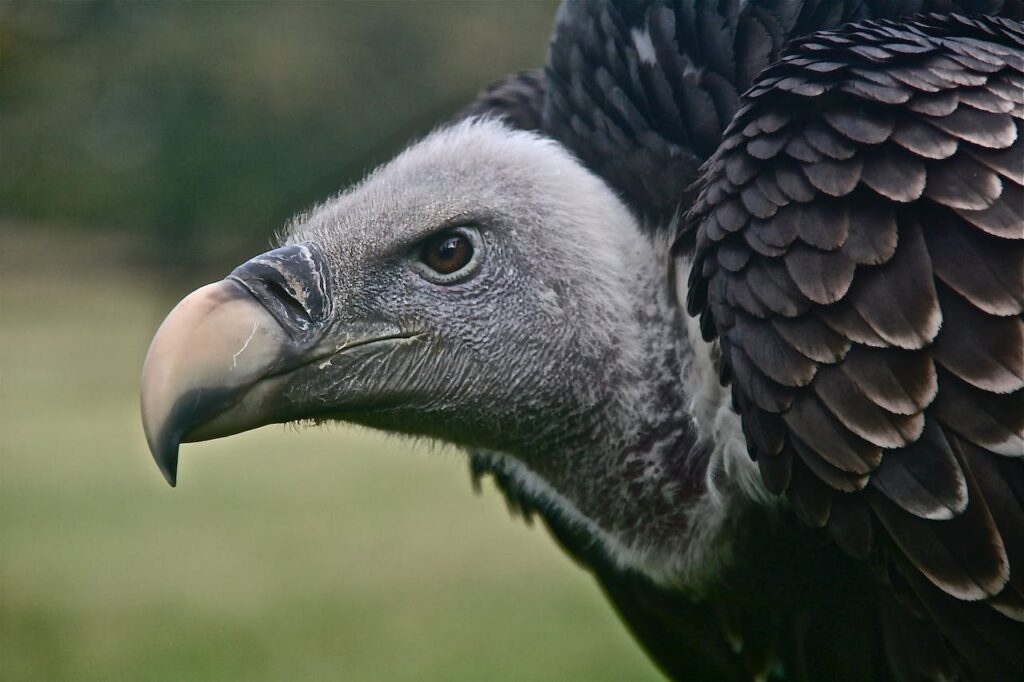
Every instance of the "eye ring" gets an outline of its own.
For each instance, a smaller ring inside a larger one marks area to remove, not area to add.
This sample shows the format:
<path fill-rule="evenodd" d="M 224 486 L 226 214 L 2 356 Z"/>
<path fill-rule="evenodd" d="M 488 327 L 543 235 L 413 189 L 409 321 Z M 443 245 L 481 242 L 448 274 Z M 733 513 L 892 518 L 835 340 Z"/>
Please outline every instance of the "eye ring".
<path fill-rule="evenodd" d="M 476 272 L 480 265 L 483 243 L 478 232 L 473 228 L 462 226 L 444 230 L 428 237 L 419 244 L 414 253 L 415 259 L 413 263 L 416 270 L 427 280 L 439 284 L 452 284 L 463 281 Z"/>

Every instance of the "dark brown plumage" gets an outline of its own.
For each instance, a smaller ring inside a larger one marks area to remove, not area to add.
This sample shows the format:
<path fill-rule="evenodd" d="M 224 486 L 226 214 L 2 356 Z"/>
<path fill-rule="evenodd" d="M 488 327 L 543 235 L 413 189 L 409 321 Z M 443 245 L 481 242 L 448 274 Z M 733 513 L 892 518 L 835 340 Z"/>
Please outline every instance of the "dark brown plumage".
<path fill-rule="evenodd" d="M 1024 515 L 1024 325 L 1024 153 L 1024 86 L 1021 24 L 998 20 L 932 16 L 913 24 L 873 22 L 809 36 L 786 47 L 789 37 L 858 17 L 842 4 L 753 3 L 737 16 L 699 2 L 663 7 L 566 11 L 553 45 L 543 129 L 569 146 L 657 228 L 694 202 L 675 244 L 680 254 L 695 246 L 688 305 L 707 339 L 720 340 L 722 378 L 730 383 L 745 435 L 768 489 L 787 496 L 802 519 L 824 529 L 838 548 L 871 568 L 880 622 L 889 673 L 861 669 L 853 679 L 1016 678 L 1024 675 L 1024 568 Z M 665 619 L 686 618 L 679 603 L 660 616 L 641 580 L 624 597 L 620 575 L 586 557 L 638 636 L 672 675 L 701 674 Z M 629 30 L 647 30 L 656 57 L 653 62 L 630 50 Z M 814 657 L 805 652 L 792 678 L 817 679 Z M 709 679 L 727 679 L 708 650 Z M 887 10 L 864 7 L 859 19 L 884 16 Z M 695 190 L 684 191 L 709 154 Z M 829 678 L 857 667 L 827 666 Z M 814 646 L 828 647 L 823 633 Z"/>
<path fill-rule="evenodd" d="M 758 78 L 703 173 L 684 239 L 696 242 L 689 311 L 702 315 L 702 328 L 724 339 L 723 353 L 752 454 L 771 470 L 780 459 L 792 472 L 771 477 L 813 524 L 824 526 L 841 549 L 907 581 L 902 595 L 967 663 L 968 678 L 1017 679 L 1024 674 L 1024 630 L 1021 585 L 1024 511 L 1018 486 L 1024 475 L 1024 305 L 1024 229 L 1021 198 L 1024 106 L 1011 84 L 1019 83 L 1024 66 L 1024 29 L 1013 21 L 931 16 L 908 23 L 872 22 L 803 39 Z M 767 216 L 759 203 L 743 200 L 763 175 L 781 180 L 787 199 Z M 756 124 L 776 112 L 789 121 L 769 134 Z M 776 287 L 755 286 L 773 266 Z M 780 279 L 775 263 L 783 263 L 797 291 Z M 725 219 L 739 228 L 728 232 L 714 228 Z M 896 661 L 897 669 L 914 670 L 915 663 Z"/>
<path fill-rule="evenodd" d="M 1024 509 L 1022 311 L 1024 307 L 1023 28 L 1014 21 L 933 15 L 912 23 L 863 21 L 935 7 L 805 2 L 751 2 L 740 9 L 696 1 L 626 5 L 576 4 L 564 7 L 550 52 L 541 129 L 567 146 L 615 189 L 654 230 L 677 224 L 676 253 L 694 252 L 687 302 L 706 339 L 719 342 L 721 379 L 730 383 L 747 442 L 768 490 L 787 496 L 798 516 L 827 535 L 852 564 L 816 552 L 801 533 L 780 530 L 788 521 L 745 519 L 751 534 L 777 539 L 772 549 L 750 542 L 748 574 L 723 576 L 717 604 L 688 601 L 614 568 L 577 533 L 522 499 L 527 513 L 539 510 L 568 550 L 592 568 L 633 631 L 669 674 L 689 679 L 730 679 L 739 674 L 718 636 L 689 628 L 694 619 L 714 619 L 744 648 L 741 669 L 763 672 L 770 659 L 783 664 L 767 674 L 796 679 L 1019 679 L 1024 673 Z M 1019 14 L 1021 8 L 996 2 L 958 4 L 966 13 Z M 816 594 L 812 574 L 845 586 L 856 601 L 843 604 L 833 588 Z M 790 592 L 774 569 L 808 582 Z M 822 613 L 793 604 L 820 598 Z M 808 34 L 852 20 L 862 22 L 841 30 Z M 650 38 L 649 49 L 639 49 L 636 35 Z M 830 626 L 842 622 L 841 645 Z M 673 218 L 689 208 L 688 222 Z"/>

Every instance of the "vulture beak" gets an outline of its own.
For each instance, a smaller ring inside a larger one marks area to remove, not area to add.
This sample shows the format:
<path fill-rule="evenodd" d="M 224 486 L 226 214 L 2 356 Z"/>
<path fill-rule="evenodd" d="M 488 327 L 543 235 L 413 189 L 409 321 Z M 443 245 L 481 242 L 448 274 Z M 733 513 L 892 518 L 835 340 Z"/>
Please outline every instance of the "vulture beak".
<path fill-rule="evenodd" d="M 141 380 L 141 410 L 146 439 L 157 464 L 169 484 L 175 486 L 179 444 L 222 437 L 288 419 L 290 410 L 282 393 L 287 373 L 317 358 L 316 347 L 328 310 L 321 260 L 312 244 L 303 244 L 274 250 L 246 262 L 225 279 L 198 289 L 181 301 L 169 314 L 156 333 L 146 357 Z"/>

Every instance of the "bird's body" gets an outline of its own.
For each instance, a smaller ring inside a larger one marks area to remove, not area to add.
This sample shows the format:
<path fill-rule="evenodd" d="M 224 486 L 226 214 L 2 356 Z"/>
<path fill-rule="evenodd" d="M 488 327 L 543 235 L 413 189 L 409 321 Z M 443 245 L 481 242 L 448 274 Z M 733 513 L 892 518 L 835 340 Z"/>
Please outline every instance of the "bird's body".
<path fill-rule="evenodd" d="M 911 22 L 884 22 L 920 6 L 753 1 L 742 3 L 566 3 L 559 14 L 547 68 L 498 83 L 460 115 L 353 188 L 293 221 L 281 245 L 186 299 L 158 332 L 144 372 L 143 410 L 153 454 L 173 482 L 179 441 L 217 437 L 274 421 L 337 419 L 451 442 L 468 450 L 474 476 L 493 475 L 515 509 L 542 516 L 560 543 L 595 575 L 629 627 L 667 674 L 682 679 L 1015 680 L 1024 675 L 1024 431 L 1022 149 L 1024 29 L 1018 21 L 981 15 L 1011 11 L 1000 4 L 953 7 L 976 16 L 930 15 Z M 213 349 L 193 358 L 198 339 Z"/>

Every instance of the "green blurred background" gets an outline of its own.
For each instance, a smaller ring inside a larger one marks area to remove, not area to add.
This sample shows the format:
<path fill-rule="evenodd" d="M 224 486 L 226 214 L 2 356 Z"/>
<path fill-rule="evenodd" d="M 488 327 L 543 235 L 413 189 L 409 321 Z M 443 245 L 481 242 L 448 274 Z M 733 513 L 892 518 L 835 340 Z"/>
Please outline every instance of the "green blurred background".
<path fill-rule="evenodd" d="M 0 597 L 0 679 L 9 680 L 658 680 L 592 582 L 541 530 L 511 519 L 490 483 L 474 496 L 463 456 L 347 428 L 308 430 L 275 427 L 184 449 L 178 489 L 168 489 L 148 457 L 137 414 L 137 381 L 146 347 L 160 320 L 179 297 L 265 248 L 271 235 L 291 214 L 341 188 L 458 109 L 483 85 L 507 72 L 541 64 L 555 7 L 548 3 L 0 3 Z"/>

